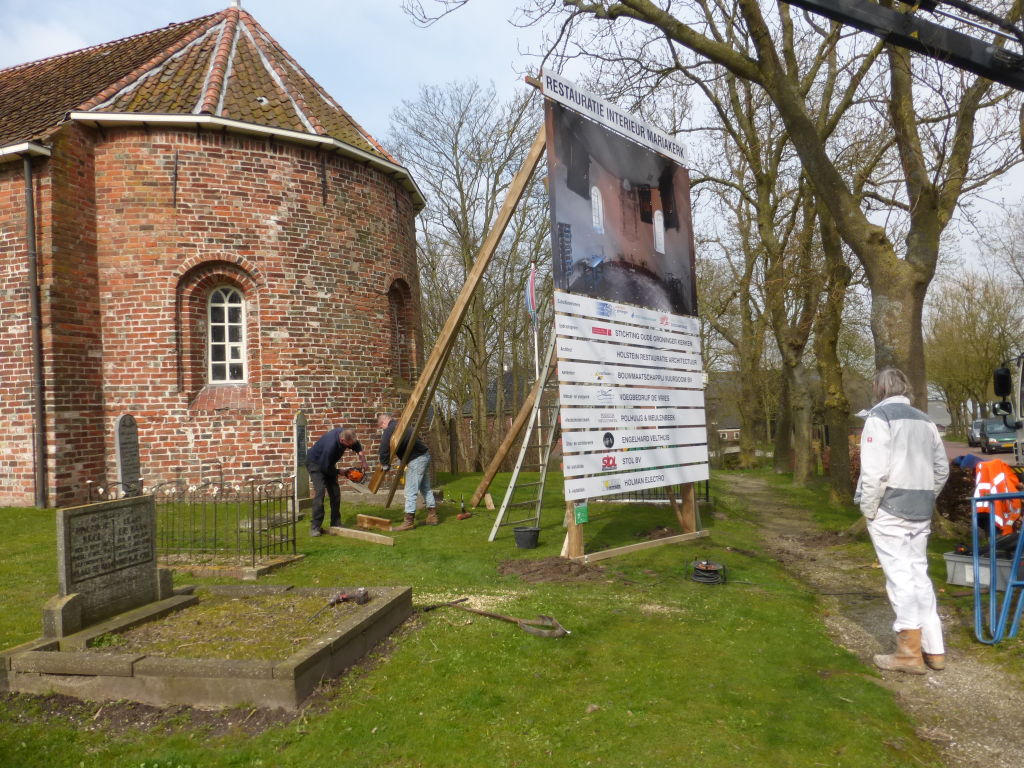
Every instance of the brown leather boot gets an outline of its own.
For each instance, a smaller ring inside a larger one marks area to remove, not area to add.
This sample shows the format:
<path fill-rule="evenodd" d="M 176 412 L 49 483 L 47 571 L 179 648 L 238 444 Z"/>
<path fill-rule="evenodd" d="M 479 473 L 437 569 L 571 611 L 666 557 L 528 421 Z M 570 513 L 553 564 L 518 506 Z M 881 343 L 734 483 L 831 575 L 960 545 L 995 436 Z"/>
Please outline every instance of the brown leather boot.
<path fill-rule="evenodd" d="M 414 529 L 416 526 L 414 513 L 406 513 L 403 522 L 393 530 L 397 531 L 404 531 Z"/>
<path fill-rule="evenodd" d="M 892 655 L 874 655 L 874 664 L 881 669 L 885 670 L 902 672 L 910 674 L 925 674 L 927 670 L 921 651 L 921 629 L 906 629 L 898 632 L 897 637 L 897 651 Z"/>
<path fill-rule="evenodd" d="M 923 659 L 926 666 L 933 670 L 940 671 L 946 668 L 945 654 L 936 654 L 922 653 Z"/>
<path fill-rule="evenodd" d="M 439 520 L 436 509 L 432 507 L 428 509 L 425 521 L 425 525 L 439 525 Z"/>

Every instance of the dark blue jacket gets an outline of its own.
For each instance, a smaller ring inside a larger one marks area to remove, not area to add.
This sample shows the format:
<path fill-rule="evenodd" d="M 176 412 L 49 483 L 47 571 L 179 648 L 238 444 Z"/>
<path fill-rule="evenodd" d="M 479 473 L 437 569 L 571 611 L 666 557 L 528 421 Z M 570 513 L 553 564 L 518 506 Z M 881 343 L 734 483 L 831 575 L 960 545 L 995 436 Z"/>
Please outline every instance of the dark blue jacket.
<path fill-rule="evenodd" d="M 361 444 L 357 441 L 350 447 L 341 443 L 339 438 L 344 428 L 335 428 L 324 434 L 309 450 L 306 457 L 306 463 L 309 468 L 316 468 L 326 476 L 332 477 L 338 475 L 338 470 L 335 466 L 346 450 L 351 450 L 357 454 L 363 451 Z"/>
<path fill-rule="evenodd" d="M 392 418 L 382 435 L 379 452 L 379 457 L 381 465 L 387 465 L 391 463 L 390 444 L 393 434 L 398 424 L 398 420 Z M 428 448 L 418 437 L 413 444 L 412 450 L 407 460 L 410 461 L 429 452 Z M 396 461 L 401 461 L 408 446 L 408 432 L 399 443 L 396 453 Z"/>

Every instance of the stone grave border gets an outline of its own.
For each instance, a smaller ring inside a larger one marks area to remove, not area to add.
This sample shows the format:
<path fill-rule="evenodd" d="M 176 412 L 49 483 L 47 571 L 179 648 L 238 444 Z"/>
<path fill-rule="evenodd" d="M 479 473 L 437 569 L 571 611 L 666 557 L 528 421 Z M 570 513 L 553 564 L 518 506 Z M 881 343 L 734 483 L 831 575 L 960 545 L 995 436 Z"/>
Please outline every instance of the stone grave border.
<path fill-rule="evenodd" d="M 0 652 L 0 690 L 36 694 L 60 693 L 86 700 L 113 700 L 126 699 L 155 706 L 182 705 L 219 708 L 244 705 L 296 711 L 321 681 L 335 677 L 393 632 L 413 613 L 411 587 L 368 587 L 372 598 L 337 627 L 308 643 L 284 660 L 189 659 L 151 656 L 137 653 L 105 653 L 84 650 L 99 636 L 123 631 L 200 602 L 192 587 L 176 588 L 172 597 L 139 607 L 62 638 L 42 638 Z M 220 585 L 206 588 L 215 593 L 242 596 L 287 592 L 324 595 L 325 600 L 345 588 L 331 589 L 265 585 Z"/>

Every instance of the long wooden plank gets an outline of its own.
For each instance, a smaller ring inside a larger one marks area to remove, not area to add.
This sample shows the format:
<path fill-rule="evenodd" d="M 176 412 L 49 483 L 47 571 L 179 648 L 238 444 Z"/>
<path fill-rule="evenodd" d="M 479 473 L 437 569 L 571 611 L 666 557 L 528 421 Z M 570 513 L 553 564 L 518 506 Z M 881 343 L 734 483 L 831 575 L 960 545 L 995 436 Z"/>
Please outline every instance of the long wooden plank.
<path fill-rule="evenodd" d="M 588 563 L 613 557 L 630 552 L 651 548 L 673 543 L 688 541 L 708 536 L 710 534 L 705 530 L 632 544 L 595 553 L 576 556 L 569 556 L 569 560 Z"/>
<path fill-rule="evenodd" d="M 412 424 L 421 404 L 431 399 L 470 303 L 538 163 L 545 149 L 545 127 L 541 126 L 524 163 L 514 179 L 494 225 L 478 251 L 475 261 L 427 360 L 400 418 L 391 442 L 391 455 L 393 463 L 396 456 L 398 442 L 407 429 L 412 425 L 409 451 L 420 423 Z M 370 490 L 376 493 L 385 475 L 378 465 L 369 484 Z M 398 475 L 396 472 L 385 507 L 390 505 L 398 485 Z"/>
<path fill-rule="evenodd" d="M 395 540 L 391 537 L 366 531 L 340 527 L 329 527 L 326 530 L 329 535 L 355 539 L 388 546 L 395 546 Z"/>

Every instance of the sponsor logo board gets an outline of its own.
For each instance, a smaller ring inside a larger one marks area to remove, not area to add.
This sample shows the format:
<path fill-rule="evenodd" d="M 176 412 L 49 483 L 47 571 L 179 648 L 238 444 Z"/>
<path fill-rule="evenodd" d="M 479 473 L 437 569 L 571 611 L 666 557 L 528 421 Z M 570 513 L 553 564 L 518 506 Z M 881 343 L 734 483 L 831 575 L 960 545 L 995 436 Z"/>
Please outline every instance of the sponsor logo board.
<path fill-rule="evenodd" d="M 567 501 L 597 497 L 681 483 L 690 483 L 708 479 L 709 469 L 707 463 L 701 463 L 634 472 L 620 472 L 612 474 L 600 474 L 587 477 L 566 478 L 564 485 L 564 496 Z"/>
<path fill-rule="evenodd" d="M 674 333 L 650 328 L 644 328 L 607 321 L 595 320 L 555 315 L 555 333 L 561 337 L 573 337 L 609 341 L 696 353 L 700 352 L 699 337 Z"/>
<path fill-rule="evenodd" d="M 577 432 L 573 431 L 563 431 L 562 436 L 563 452 L 567 454 L 591 451 L 602 451 L 614 449 L 665 447 L 679 445 L 707 444 L 707 432 L 703 426 L 654 429 L 621 429 Z"/>
<path fill-rule="evenodd" d="M 559 403 L 565 406 L 649 406 L 704 407 L 704 394 L 702 390 L 696 389 L 685 390 L 681 389 L 643 388 L 596 385 L 570 384 L 559 383 Z"/>
<path fill-rule="evenodd" d="M 699 335 L 699 321 L 697 317 L 670 313 L 602 300 L 576 294 L 569 294 L 556 290 L 554 294 L 555 312 L 616 321 L 695 335 Z"/>
<path fill-rule="evenodd" d="M 596 474 L 611 471 L 644 470 L 673 465 L 708 462 L 708 454 L 706 445 L 656 448 L 642 450 L 624 450 L 563 456 L 563 471 L 566 478 Z"/>
<path fill-rule="evenodd" d="M 622 428 L 678 426 L 701 426 L 707 423 L 704 408 L 627 408 L 579 407 L 581 408 L 563 408 L 560 412 L 560 421 L 563 430 L 603 428 L 607 430 Z"/>
<path fill-rule="evenodd" d="M 698 372 L 684 372 L 629 366 L 607 365 L 568 361 L 558 361 L 558 381 L 570 383 L 592 383 L 626 385 L 695 388 L 701 389 L 703 385 L 703 375 Z"/>
<path fill-rule="evenodd" d="M 588 339 L 563 337 L 556 340 L 556 357 L 592 362 L 626 364 L 641 366 L 655 366 L 661 369 L 702 371 L 702 361 L 700 354 L 610 343 Z"/>

